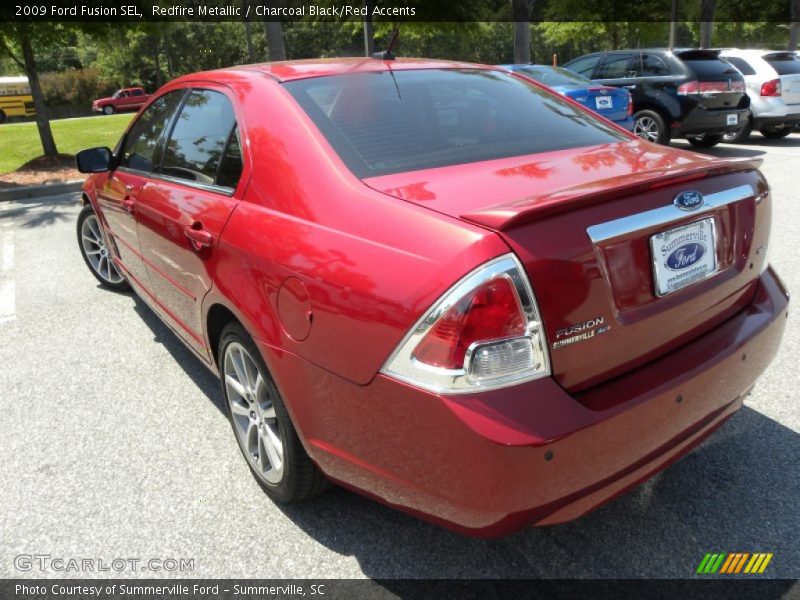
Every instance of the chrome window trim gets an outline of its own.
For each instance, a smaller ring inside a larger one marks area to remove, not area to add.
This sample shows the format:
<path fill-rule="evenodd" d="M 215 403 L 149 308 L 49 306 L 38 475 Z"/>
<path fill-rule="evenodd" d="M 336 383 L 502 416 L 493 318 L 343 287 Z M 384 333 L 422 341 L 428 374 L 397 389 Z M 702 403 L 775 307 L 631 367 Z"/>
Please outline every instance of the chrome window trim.
<path fill-rule="evenodd" d="M 189 180 L 168 176 L 153 172 L 149 172 L 128 168 L 130 167 L 119 167 L 115 170 L 135 175 L 152 180 L 159 180 L 182 185 L 199 190 L 211 192 L 230 197 L 234 195 L 235 189 L 213 185 L 200 183 Z"/>
<path fill-rule="evenodd" d="M 643 230 L 667 225 L 688 218 L 696 218 L 721 207 L 728 205 L 753 197 L 755 193 L 753 187 L 748 184 L 704 196 L 704 205 L 696 211 L 689 211 L 683 210 L 672 204 L 588 227 L 586 231 L 592 242 L 596 244 L 617 238 Z"/>

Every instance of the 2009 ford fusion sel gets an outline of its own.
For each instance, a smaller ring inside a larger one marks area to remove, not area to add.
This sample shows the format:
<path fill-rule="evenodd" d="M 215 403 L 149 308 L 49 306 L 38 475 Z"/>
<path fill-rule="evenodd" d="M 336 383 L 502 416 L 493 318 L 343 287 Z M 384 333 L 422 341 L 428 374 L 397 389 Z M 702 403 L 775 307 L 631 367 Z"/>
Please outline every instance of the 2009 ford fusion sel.
<path fill-rule="evenodd" d="M 578 517 L 643 481 L 692 449 L 733 414 L 777 350 L 786 321 L 788 294 L 767 261 L 772 198 L 756 159 L 720 160 L 648 143 L 530 80 L 492 67 L 423 60 L 336 59 L 244 66 L 180 77 L 154 94 L 113 150 L 98 147 L 78 154 L 78 168 L 88 173 L 78 225 L 78 245 L 91 272 L 109 289 L 133 288 L 220 379 L 235 437 L 257 480 L 271 498 L 284 502 L 306 499 L 334 482 L 433 522 L 473 535 L 498 536 L 527 526 L 559 523 Z"/>

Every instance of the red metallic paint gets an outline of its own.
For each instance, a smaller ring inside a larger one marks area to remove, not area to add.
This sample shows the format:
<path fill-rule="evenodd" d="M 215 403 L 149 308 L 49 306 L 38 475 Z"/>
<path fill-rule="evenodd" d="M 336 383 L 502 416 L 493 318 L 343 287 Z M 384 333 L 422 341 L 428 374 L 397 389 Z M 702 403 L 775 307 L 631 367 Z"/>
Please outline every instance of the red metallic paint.
<path fill-rule="evenodd" d="M 557 523 L 582 515 L 669 464 L 721 424 L 741 403 L 742 397 L 770 361 L 781 338 L 788 296 L 771 270 L 761 273 L 763 257 L 753 251 L 768 240 L 770 202 L 750 199 L 713 211 L 722 240 L 722 274 L 662 299 L 654 298 L 644 230 L 607 246 L 592 247 L 586 227 L 667 204 L 689 184 L 705 194 L 748 183 L 759 193 L 768 189 L 755 164 L 736 164 L 636 141 L 358 180 L 344 165 L 321 134 L 281 85 L 280 80 L 386 69 L 464 67 L 459 63 L 357 59 L 271 64 L 196 74 L 177 79 L 155 94 L 192 86 L 222 90 L 234 103 L 244 156 L 244 172 L 232 196 L 157 178 L 118 171 L 91 176 L 84 189 L 116 244 L 116 258 L 136 290 L 214 371 L 208 315 L 223 306 L 253 335 L 276 381 L 306 449 L 328 478 L 431 521 L 479 536 L 501 535 L 527 525 Z M 500 390 L 457 396 L 436 396 L 378 373 L 415 321 L 457 280 L 483 262 L 514 250 L 528 271 L 550 339 L 562 327 L 603 314 L 613 328 L 601 338 L 551 352 L 554 376 Z M 211 234 L 211 247 L 194 247 L 184 228 L 199 225 Z M 287 302 L 279 292 L 283 284 L 293 292 Z"/>

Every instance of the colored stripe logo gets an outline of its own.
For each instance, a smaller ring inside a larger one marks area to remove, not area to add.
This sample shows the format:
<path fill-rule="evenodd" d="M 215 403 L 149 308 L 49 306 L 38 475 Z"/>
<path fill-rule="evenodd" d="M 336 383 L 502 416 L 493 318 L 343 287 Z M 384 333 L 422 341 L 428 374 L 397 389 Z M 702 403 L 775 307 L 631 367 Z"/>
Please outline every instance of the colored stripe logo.
<path fill-rule="evenodd" d="M 763 573 L 772 559 L 774 553 L 706 553 L 696 570 L 696 574 L 759 574 Z"/>

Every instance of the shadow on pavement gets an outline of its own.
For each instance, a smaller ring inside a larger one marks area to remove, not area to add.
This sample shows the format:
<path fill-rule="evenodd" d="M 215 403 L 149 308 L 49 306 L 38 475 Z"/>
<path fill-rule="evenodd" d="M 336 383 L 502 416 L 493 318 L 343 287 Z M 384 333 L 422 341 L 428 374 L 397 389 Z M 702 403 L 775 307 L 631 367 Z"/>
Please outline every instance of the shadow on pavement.
<path fill-rule="evenodd" d="M 0 220 L 7 218 L 15 218 L 20 220 L 20 226 L 29 229 L 53 224 L 57 222 L 67 221 L 74 218 L 67 210 L 77 205 L 78 194 L 62 194 L 61 195 L 44 197 L 14 200 L 15 208 L 8 210 L 0 211 Z"/>

